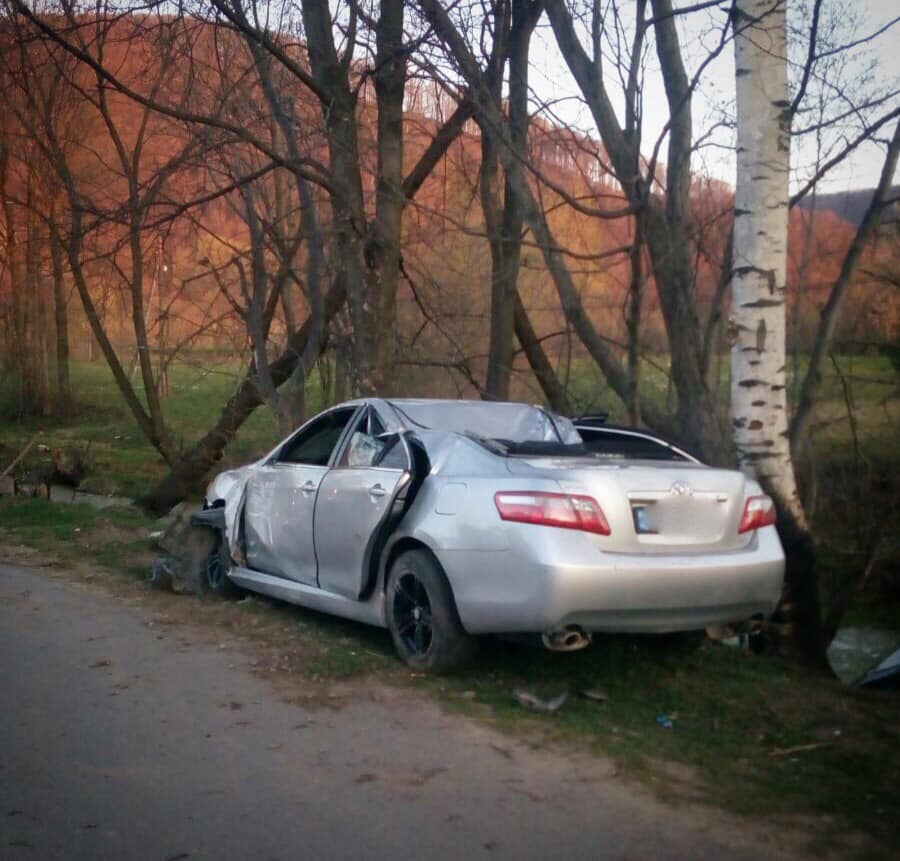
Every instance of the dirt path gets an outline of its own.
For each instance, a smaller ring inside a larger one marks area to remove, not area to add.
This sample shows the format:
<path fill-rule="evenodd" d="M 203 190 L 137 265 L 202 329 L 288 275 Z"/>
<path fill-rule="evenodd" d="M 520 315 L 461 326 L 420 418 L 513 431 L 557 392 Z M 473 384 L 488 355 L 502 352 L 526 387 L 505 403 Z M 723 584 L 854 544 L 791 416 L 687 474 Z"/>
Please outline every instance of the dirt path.
<path fill-rule="evenodd" d="M 121 600 L 88 586 L 17 566 L 0 565 L 0 687 L 5 725 L 0 735 L 0 856 L 12 859 L 149 859 L 488 858 L 643 859 L 794 858 L 774 831 L 703 808 L 666 805 L 620 779 L 609 762 L 513 740 L 475 721 L 446 714 L 423 694 L 360 682 L 311 697 L 254 673 L 258 659 L 231 641 L 216 642 L 209 629 L 159 612 L 178 601 L 190 614 L 190 599 Z"/>

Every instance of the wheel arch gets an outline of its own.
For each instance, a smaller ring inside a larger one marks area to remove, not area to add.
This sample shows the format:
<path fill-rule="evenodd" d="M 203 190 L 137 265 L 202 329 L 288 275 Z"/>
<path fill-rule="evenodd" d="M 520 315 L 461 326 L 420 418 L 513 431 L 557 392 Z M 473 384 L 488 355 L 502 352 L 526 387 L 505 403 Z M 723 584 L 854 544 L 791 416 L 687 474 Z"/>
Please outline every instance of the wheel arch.
<path fill-rule="evenodd" d="M 463 627 L 452 583 L 443 564 L 435 550 L 419 537 L 409 534 L 396 537 L 386 548 L 382 556 L 377 587 L 380 594 L 385 597 L 389 572 L 395 560 L 404 552 L 418 550 L 425 552 L 435 563 L 446 580 L 454 610 Z"/>
<path fill-rule="evenodd" d="M 437 555 L 431 547 L 421 539 L 411 535 L 402 535 L 393 538 L 385 548 L 383 552 L 379 568 L 377 589 L 384 595 L 387 585 L 388 573 L 395 560 L 404 552 L 414 550 L 422 550 L 432 557 L 446 575 L 445 569 Z"/>

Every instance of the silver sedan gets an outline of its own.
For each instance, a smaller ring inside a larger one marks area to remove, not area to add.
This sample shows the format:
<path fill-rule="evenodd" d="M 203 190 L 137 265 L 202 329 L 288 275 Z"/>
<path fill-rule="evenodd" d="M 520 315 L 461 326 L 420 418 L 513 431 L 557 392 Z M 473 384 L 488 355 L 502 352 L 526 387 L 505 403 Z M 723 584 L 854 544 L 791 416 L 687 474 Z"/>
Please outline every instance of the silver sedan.
<path fill-rule="evenodd" d="M 739 472 L 706 467 L 687 452 L 643 431 L 610 426 L 595 418 L 576 423 L 535 406 L 515 403 L 374 398 L 343 403 L 313 418 L 258 462 L 220 474 L 210 485 L 199 521 L 222 537 L 205 570 L 208 588 L 225 595 L 241 587 L 314 609 L 388 628 L 401 658 L 416 669 L 445 672 L 472 655 L 478 634 L 539 633 L 549 648 L 572 649 L 588 644 L 591 632 L 673 632 L 762 618 L 772 613 L 781 593 L 785 557 L 774 527 L 774 506 L 757 484 Z"/>

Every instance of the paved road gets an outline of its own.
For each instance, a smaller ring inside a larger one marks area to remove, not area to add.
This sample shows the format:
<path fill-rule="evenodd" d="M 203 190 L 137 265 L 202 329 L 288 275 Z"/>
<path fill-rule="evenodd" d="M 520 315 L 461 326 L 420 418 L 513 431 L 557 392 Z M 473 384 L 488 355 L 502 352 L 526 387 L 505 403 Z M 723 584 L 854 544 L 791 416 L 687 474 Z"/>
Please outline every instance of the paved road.
<path fill-rule="evenodd" d="M 37 573 L 0 564 L 0 859 L 138 859 L 142 861 L 379 858 L 652 859 L 774 857 L 776 845 L 756 844 L 744 829 L 722 827 L 722 815 L 663 805 L 611 774 L 608 764 L 517 744 L 472 721 L 445 715 L 424 697 L 361 686 L 358 700 L 339 710 L 308 710 L 284 700 L 270 683 L 251 674 L 250 657 L 207 645 L 183 646 L 173 632 L 147 626 L 149 610 Z"/>

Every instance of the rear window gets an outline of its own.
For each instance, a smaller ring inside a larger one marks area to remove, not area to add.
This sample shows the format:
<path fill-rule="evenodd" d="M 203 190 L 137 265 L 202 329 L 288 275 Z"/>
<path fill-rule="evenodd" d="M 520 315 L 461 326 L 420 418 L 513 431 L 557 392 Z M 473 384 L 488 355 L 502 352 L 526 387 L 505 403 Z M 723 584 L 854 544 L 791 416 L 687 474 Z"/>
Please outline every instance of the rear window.
<path fill-rule="evenodd" d="M 579 432 L 584 442 L 584 447 L 590 454 L 628 459 L 684 462 L 690 460 L 664 443 L 642 435 L 612 430 L 605 430 L 586 428 L 580 428 Z"/>

